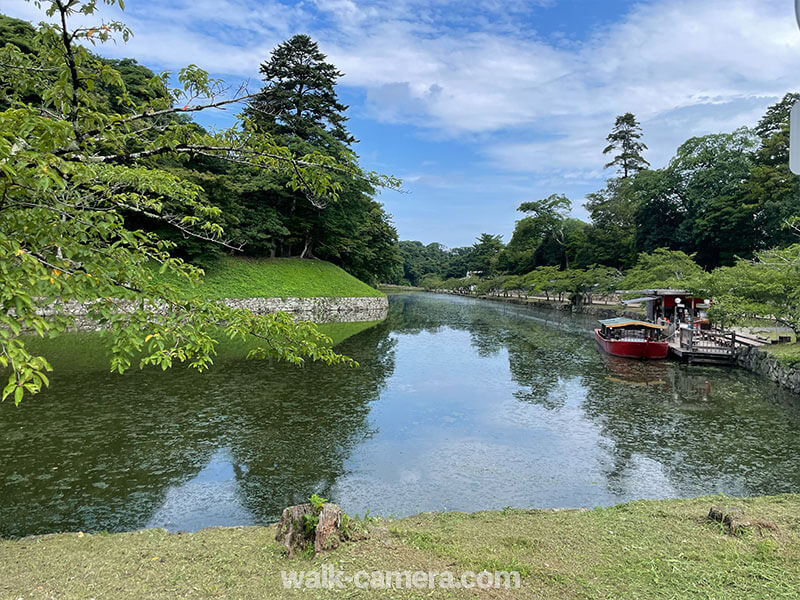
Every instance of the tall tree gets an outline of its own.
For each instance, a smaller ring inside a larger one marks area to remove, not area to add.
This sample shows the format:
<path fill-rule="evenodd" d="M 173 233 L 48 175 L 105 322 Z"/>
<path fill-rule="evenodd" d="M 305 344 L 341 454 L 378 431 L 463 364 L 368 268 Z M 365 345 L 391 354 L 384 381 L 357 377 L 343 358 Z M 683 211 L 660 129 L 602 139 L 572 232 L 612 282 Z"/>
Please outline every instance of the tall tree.
<path fill-rule="evenodd" d="M 613 178 L 608 180 L 605 188 L 594 193 L 588 194 L 584 206 L 590 214 L 593 226 L 587 233 L 587 242 L 592 248 L 595 263 L 618 268 L 625 268 L 634 263 L 635 217 L 641 202 L 636 183 L 637 177 Z"/>
<path fill-rule="evenodd" d="M 686 252 L 697 253 L 697 262 L 706 268 L 733 264 L 737 257 L 749 258 L 761 243 L 761 236 L 757 226 L 757 215 L 759 208 L 748 191 L 747 185 L 758 141 L 751 129 L 741 128 L 731 133 L 712 134 L 689 139 L 679 147 L 668 168 L 672 174 L 675 194 L 679 198 L 685 215 L 680 228 L 681 246 Z"/>
<path fill-rule="evenodd" d="M 612 131 L 607 137 L 608 145 L 603 149 L 603 154 L 609 154 L 613 152 L 618 152 L 604 168 L 617 167 L 624 179 L 632 174 L 649 167 L 649 162 L 643 158 L 642 153 L 648 147 L 641 141 L 642 133 L 640 126 L 633 113 L 628 112 L 617 117 Z"/>
<path fill-rule="evenodd" d="M 685 245 L 681 237 L 681 227 L 687 212 L 687 208 L 678 192 L 679 187 L 676 172 L 667 169 L 643 170 L 633 178 L 640 201 L 635 217 L 635 249 L 637 253 L 648 253 L 660 248 L 679 249 Z"/>
<path fill-rule="evenodd" d="M 332 64 L 326 61 L 326 55 L 319 50 L 318 44 L 305 34 L 297 34 L 287 41 L 280 44 L 272 51 L 270 58 L 259 67 L 266 87 L 250 102 L 249 113 L 272 132 L 280 135 L 288 133 L 307 141 L 321 141 L 329 135 L 347 146 L 355 141 L 345 127 L 347 118 L 344 114 L 348 107 L 339 102 L 335 87 L 337 81 L 343 74 Z"/>
<path fill-rule="evenodd" d="M 471 261 L 470 270 L 481 272 L 482 276 L 486 277 L 494 275 L 497 269 L 498 257 L 504 246 L 501 235 L 494 235 L 486 233 L 481 233 L 473 247 L 473 251 L 470 258 Z"/>
<path fill-rule="evenodd" d="M 249 194 L 245 201 L 248 214 L 270 216 L 274 214 L 287 233 L 282 236 L 269 235 L 270 252 L 282 256 L 316 257 L 332 261 L 357 277 L 369 282 L 388 281 L 396 277 L 401 261 L 397 244 L 397 234 L 390 217 L 373 197 L 376 190 L 366 182 L 332 174 L 332 185 L 338 189 L 337 199 L 324 209 L 304 203 L 285 175 L 268 174 L 259 180 L 264 192 Z M 267 61 L 260 66 L 266 86 L 250 101 L 246 112 L 261 128 L 295 151 L 306 153 L 319 153 L 338 159 L 353 160 L 355 155 L 349 146 L 356 141 L 346 128 L 346 105 L 339 102 L 335 87 L 342 74 L 319 49 L 317 43 L 306 35 L 296 35 L 275 48 Z M 270 219 L 264 222 L 271 232 L 279 232 Z"/>
<path fill-rule="evenodd" d="M 534 257 L 537 250 L 542 243 L 545 235 L 534 217 L 526 216 L 516 222 L 511 239 L 501 254 L 498 260 L 498 265 L 501 270 L 518 275 L 524 274 L 532 270 L 536 265 Z"/>
<path fill-rule="evenodd" d="M 566 269 L 576 266 L 584 267 L 594 262 L 593 251 L 587 244 L 587 233 L 591 230 L 591 226 L 583 221 L 573 218 L 566 218 L 555 233 L 547 233 L 533 254 L 533 263 L 537 266 L 555 266 Z"/>

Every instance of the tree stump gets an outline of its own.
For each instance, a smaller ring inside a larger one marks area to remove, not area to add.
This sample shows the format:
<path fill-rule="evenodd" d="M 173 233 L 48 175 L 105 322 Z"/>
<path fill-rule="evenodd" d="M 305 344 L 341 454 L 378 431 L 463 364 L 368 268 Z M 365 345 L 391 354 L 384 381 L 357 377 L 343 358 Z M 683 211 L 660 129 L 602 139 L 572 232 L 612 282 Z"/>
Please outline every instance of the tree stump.
<path fill-rule="evenodd" d="M 293 557 L 296 551 L 305 552 L 311 547 L 315 553 L 336 549 L 341 541 L 350 538 L 350 533 L 342 528 L 343 512 L 337 504 L 325 503 L 318 514 L 310 503 L 287 507 L 284 511 L 277 527 L 275 539 L 288 549 L 289 558 Z M 317 525 L 312 526 L 315 520 Z"/>
<path fill-rule="evenodd" d="M 305 551 L 308 546 L 309 542 L 313 542 L 314 538 L 313 533 L 308 532 L 306 528 L 306 516 L 312 517 L 316 515 L 314 507 L 309 503 L 287 507 L 282 513 L 281 519 L 278 524 L 275 539 L 288 549 L 289 559 L 294 556 L 295 550 Z"/>
<path fill-rule="evenodd" d="M 336 504 L 325 503 L 319 514 L 319 521 L 316 528 L 314 546 L 315 553 L 330 550 L 337 548 L 341 540 L 346 536 L 346 532 L 343 532 L 341 527 L 342 519 L 342 509 Z"/>

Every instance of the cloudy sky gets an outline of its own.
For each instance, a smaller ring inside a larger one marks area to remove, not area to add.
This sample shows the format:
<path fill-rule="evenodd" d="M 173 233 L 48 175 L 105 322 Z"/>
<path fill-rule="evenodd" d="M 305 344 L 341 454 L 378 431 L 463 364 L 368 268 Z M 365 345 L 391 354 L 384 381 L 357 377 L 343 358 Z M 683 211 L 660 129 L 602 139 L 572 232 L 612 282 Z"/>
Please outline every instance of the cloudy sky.
<path fill-rule="evenodd" d="M 297 33 L 309 33 L 344 75 L 338 93 L 349 106 L 350 129 L 360 141 L 356 148 L 365 167 L 401 177 L 408 194 L 384 192 L 380 198 L 394 217 L 401 239 L 437 240 L 451 247 L 470 244 L 480 232 L 499 233 L 509 240 L 520 202 L 565 192 L 573 201 L 575 215 L 585 219 L 584 195 L 603 186 L 604 142 L 615 116 L 631 110 L 641 121 L 652 166 L 663 166 L 687 137 L 753 125 L 769 104 L 800 87 L 800 38 L 790 0 L 305 0 L 127 0 L 125 13 L 105 7 L 101 14 L 107 19 L 123 19 L 135 32 L 130 43 L 104 46 L 99 53 L 114 57 L 131 56 L 155 70 L 174 70 L 192 62 L 235 84 L 247 79 L 258 85 L 258 67 L 275 45 Z M 34 5 L 23 0 L 3 0 L 1 12 L 36 22 L 43 18 Z M 220 112 L 202 117 L 203 124 L 229 125 L 231 114 Z"/>

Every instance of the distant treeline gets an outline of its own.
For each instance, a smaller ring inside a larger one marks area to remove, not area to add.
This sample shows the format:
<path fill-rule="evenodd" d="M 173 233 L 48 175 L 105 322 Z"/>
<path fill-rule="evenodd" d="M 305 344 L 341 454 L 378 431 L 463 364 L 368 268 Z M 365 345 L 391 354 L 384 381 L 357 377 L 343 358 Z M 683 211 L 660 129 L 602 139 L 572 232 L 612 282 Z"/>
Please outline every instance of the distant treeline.
<path fill-rule="evenodd" d="M 517 222 L 512 236 L 506 245 L 500 235 L 481 234 L 473 246 L 449 249 L 438 243 L 425 245 L 416 241 L 400 241 L 404 272 L 392 282 L 419 285 L 426 275 L 445 280 L 475 272 L 484 280 L 500 275 L 523 275 L 542 267 L 586 269 L 593 265 L 624 271 L 636 264 L 638 255 L 664 248 L 692 255 L 697 264 L 705 270 L 734 265 L 738 259 L 751 259 L 760 251 L 788 246 L 798 241 L 789 221 L 800 214 L 800 191 L 797 178 L 788 169 L 789 135 L 789 111 L 800 95 L 792 92 L 768 109 L 754 129 L 742 127 L 733 132 L 694 137 L 681 145 L 666 167 L 652 170 L 641 155 L 645 148 L 639 124 L 630 112 L 617 118 L 605 152 L 613 158 L 606 166 L 618 168 L 618 176 L 608 179 L 604 188 L 588 195 L 584 204 L 592 222 L 587 223 L 569 216 L 573 204 L 566 196 L 555 194 L 545 199 L 523 203 L 519 209 L 525 216 Z"/>

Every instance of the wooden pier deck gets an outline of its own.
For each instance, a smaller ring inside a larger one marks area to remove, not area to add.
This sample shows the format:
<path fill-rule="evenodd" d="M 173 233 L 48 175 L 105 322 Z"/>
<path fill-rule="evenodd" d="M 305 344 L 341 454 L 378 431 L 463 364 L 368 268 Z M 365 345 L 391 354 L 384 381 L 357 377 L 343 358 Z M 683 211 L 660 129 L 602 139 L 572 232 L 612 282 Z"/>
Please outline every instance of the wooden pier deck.
<path fill-rule="evenodd" d="M 672 335 L 669 344 L 671 354 L 677 358 L 691 364 L 704 364 L 727 365 L 735 364 L 740 349 L 744 347 L 762 346 L 767 341 L 761 339 L 732 332 L 726 332 L 718 330 L 703 330 L 686 328 L 679 330 Z"/>

